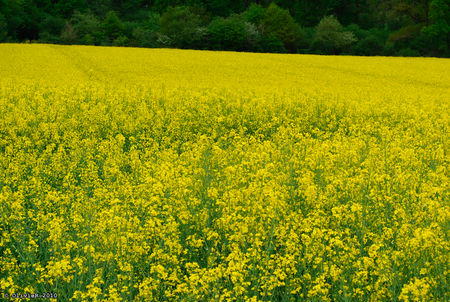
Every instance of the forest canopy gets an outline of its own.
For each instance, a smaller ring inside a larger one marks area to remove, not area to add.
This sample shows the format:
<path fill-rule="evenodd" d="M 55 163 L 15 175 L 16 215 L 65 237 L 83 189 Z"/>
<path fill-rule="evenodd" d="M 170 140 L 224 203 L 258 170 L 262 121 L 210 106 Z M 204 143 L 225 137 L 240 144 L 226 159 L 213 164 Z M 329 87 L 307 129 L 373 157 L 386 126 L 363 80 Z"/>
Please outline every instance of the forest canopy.
<path fill-rule="evenodd" d="M 166 47 L 195 49 L 264 52 L 401 56 L 450 56 L 450 0 L 288 0 L 269 1 L 233 0 L 126 0 L 0 0 L 0 42 L 32 42 L 61 44 L 106 45 L 141 47 Z"/>

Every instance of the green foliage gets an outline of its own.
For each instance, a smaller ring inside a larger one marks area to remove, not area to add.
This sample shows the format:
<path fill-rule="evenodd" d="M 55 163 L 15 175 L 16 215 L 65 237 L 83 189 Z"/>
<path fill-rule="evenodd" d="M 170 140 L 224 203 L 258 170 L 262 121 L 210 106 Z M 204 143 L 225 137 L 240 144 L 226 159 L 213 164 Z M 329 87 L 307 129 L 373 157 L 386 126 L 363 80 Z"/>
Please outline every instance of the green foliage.
<path fill-rule="evenodd" d="M 55 9 L 57 13 L 67 18 L 71 16 L 74 11 L 81 11 L 85 10 L 88 6 L 86 0 L 66 0 L 62 1 L 57 1 L 55 5 Z"/>
<path fill-rule="evenodd" d="M 45 15 L 45 16 L 40 24 L 39 29 L 40 32 L 46 32 L 52 35 L 59 35 L 65 24 L 65 20 L 61 17 L 49 15 Z"/>
<path fill-rule="evenodd" d="M 198 29 L 201 25 L 201 20 L 200 16 L 194 13 L 190 7 L 180 6 L 176 7 L 170 7 L 161 15 L 160 23 L 161 33 L 169 37 L 173 46 L 184 48 L 189 48 L 194 46 L 201 38 L 198 32 Z"/>
<path fill-rule="evenodd" d="M 62 43 L 67 44 L 74 44 L 77 42 L 78 36 L 78 35 L 75 28 L 74 27 L 70 22 L 66 22 L 66 23 L 61 33 L 61 36 L 60 36 Z"/>
<path fill-rule="evenodd" d="M 148 30 L 152 32 L 156 32 L 160 30 L 160 15 L 157 13 L 152 12 L 148 14 L 148 18 L 143 22 L 142 23 L 143 27 Z"/>
<path fill-rule="evenodd" d="M 398 53 L 399 56 L 408 57 L 416 57 L 420 55 L 418 51 L 410 48 L 403 48 L 405 49 L 401 49 Z"/>
<path fill-rule="evenodd" d="M 60 35 L 64 27 L 66 21 L 62 17 L 45 14 L 39 26 L 39 41 L 46 43 L 60 43 Z"/>
<path fill-rule="evenodd" d="M 390 42 L 388 42 L 384 45 L 383 50 L 381 53 L 383 56 L 395 56 L 396 54 L 396 52 L 394 44 Z"/>
<path fill-rule="evenodd" d="M 396 42 L 404 40 L 410 40 L 421 31 L 422 25 L 418 24 L 413 24 L 401 28 L 401 29 L 390 34 L 388 40 L 395 43 Z"/>
<path fill-rule="evenodd" d="M 39 35 L 39 42 L 42 43 L 47 43 L 54 44 L 61 43 L 61 40 L 60 35 L 54 35 L 47 32 L 41 32 Z"/>
<path fill-rule="evenodd" d="M 259 44 L 259 51 L 263 52 L 274 53 L 286 53 L 286 50 L 283 43 L 279 38 L 275 36 L 271 36 L 267 37 L 268 36 L 263 36 Z"/>
<path fill-rule="evenodd" d="M 95 4 L 93 3 L 88 5 L 88 8 L 100 19 L 106 15 L 108 11 L 112 10 L 113 9 L 112 2 L 111 0 L 95 0 Z"/>
<path fill-rule="evenodd" d="M 127 37 L 131 37 L 133 32 L 136 28 L 140 26 L 140 23 L 132 21 L 125 21 L 124 23 L 123 21 L 124 27 L 123 35 Z"/>
<path fill-rule="evenodd" d="M 237 16 L 233 16 L 228 18 L 217 18 L 211 22 L 208 28 L 209 39 L 211 44 L 211 49 L 224 50 L 244 50 L 244 43 L 247 38 L 247 29 L 243 19 Z"/>
<path fill-rule="evenodd" d="M 419 24 L 424 23 L 428 23 L 429 19 L 430 11 L 429 12 L 430 4 L 430 0 L 417 0 L 413 1 L 403 0 L 399 0 L 394 2 L 393 13 L 402 18 L 406 20 L 410 23 Z"/>
<path fill-rule="evenodd" d="M 85 45 L 94 45 L 96 44 L 96 40 L 94 36 L 90 34 L 85 34 L 82 39 L 81 43 Z"/>
<path fill-rule="evenodd" d="M 251 51 L 258 51 L 258 46 L 261 40 L 261 36 L 262 36 L 255 24 L 248 22 L 244 22 L 245 29 L 246 33 L 246 38 L 244 50 Z"/>
<path fill-rule="evenodd" d="M 353 23 L 345 27 L 345 30 L 348 31 L 353 32 L 353 33 L 358 40 L 361 40 L 365 38 L 370 35 L 369 31 L 363 29 L 357 24 Z"/>
<path fill-rule="evenodd" d="M 449 53 L 450 49 L 450 0 L 433 0 L 430 4 L 430 14 L 431 24 L 424 29 L 424 32 L 429 35 L 429 36 L 438 40 L 440 45 L 440 49 Z"/>
<path fill-rule="evenodd" d="M 216 16 L 220 16 L 224 17 L 229 15 L 231 13 L 230 6 L 230 1 L 228 0 L 205 0 L 203 1 L 206 7 L 212 14 Z"/>
<path fill-rule="evenodd" d="M 9 0 L 2 3 L 0 1 L 0 11 L 4 16 L 6 20 L 8 31 L 8 36 L 15 40 L 21 41 L 28 40 L 34 40 L 38 38 L 39 34 L 39 25 L 43 15 L 32 0 Z"/>
<path fill-rule="evenodd" d="M 120 36 L 113 41 L 112 45 L 115 46 L 127 46 L 128 44 L 128 38 L 126 36 L 122 35 Z"/>
<path fill-rule="evenodd" d="M 265 16 L 265 10 L 261 5 L 254 3 L 252 3 L 243 14 L 246 21 L 247 21 L 256 25 L 262 24 L 261 23 Z"/>
<path fill-rule="evenodd" d="M 349 31 L 343 31 L 342 25 L 339 22 L 334 16 L 327 16 L 322 19 L 317 27 L 315 35 L 313 42 L 313 50 L 319 51 L 323 53 L 327 53 L 338 54 L 346 49 L 357 40 L 353 33 Z"/>
<path fill-rule="evenodd" d="M 125 27 L 123 23 L 115 11 L 109 11 L 101 25 L 106 37 L 111 41 L 113 41 L 119 37 L 120 36 L 122 36 L 125 29 Z"/>
<path fill-rule="evenodd" d="M 359 40 L 355 47 L 355 49 L 354 53 L 358 55 L 372 56 L 375 55 L 380 54 L 383 50 L 384 46 L 382 41 L 376 37 L 372 35 L 360 40 Z"/>
<path fill-rule="evenodd" d="M 274 36 L 280 39 L 283 43 L 286 49 L 292 52 L 295 52 L 297 48 L 297 44 L 301 36 L 300 27 L 294 20 L 290 14 L 288 10 L 283 9 L 272 2 L 267 9 L 261 23 L 264 33 L 268 36 Z"/>
<path fill-rule="evenodd" d="M 3 14 L 0 13 L 0 42 L 5 42 L 8 34 L 7 28 L 7 24 L 6 19 Z"/>
<path fill-rule="evenodd" d="M 92 45 L 99 45 L 104 36 L 102 29 L 102 25 L 95 15 L 89 13 L 85 13 L 75 12 L 72 17 L 71 22 L 78 35 L 81 39 L 79 42 L 83 44 Z"/>
<path fill-rule="evenodd" d="M 132 35 L 132 36 L 135 40 L 137 44 L 138 45 L 136 46 L 153 48 L 158 46 L 160 44 L 156 41 L 158 40 L 157 32 L 155 32 L 146 28 L 140 27 L 138 27 L 133 30 Z"/>

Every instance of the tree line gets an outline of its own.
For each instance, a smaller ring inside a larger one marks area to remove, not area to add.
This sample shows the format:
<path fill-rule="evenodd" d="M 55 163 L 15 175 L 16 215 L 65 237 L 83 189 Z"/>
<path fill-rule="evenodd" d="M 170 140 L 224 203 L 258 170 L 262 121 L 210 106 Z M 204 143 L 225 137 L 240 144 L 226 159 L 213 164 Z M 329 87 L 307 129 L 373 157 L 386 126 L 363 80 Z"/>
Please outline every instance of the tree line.
<path fill-rule="evenodd" d="M 86 0 L 0 0 L 0 42 L 22 42 L 29 41 L 42 43 L 127 46 L 138 47 L 169 47 L 193 49 L 263 52 L 404 56 L 433 56 L 450 57 L 450 0 L 280 0 L 276 1 L 226 0 Z"/>

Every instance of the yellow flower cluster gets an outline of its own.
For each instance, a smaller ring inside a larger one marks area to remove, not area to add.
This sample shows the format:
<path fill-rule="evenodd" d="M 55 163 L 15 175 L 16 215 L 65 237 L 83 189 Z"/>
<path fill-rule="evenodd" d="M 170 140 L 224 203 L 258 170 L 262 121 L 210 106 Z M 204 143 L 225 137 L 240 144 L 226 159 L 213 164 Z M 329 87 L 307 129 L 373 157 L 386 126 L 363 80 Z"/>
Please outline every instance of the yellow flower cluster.
<path fill-rule="evenodd" d="M 71 46 L 0 44 L 0 293 L 57 293 L 60 301 L 413 301 L 449 301 L 449 148 L 450 60 L 429 58 L 344 57 Z"/>

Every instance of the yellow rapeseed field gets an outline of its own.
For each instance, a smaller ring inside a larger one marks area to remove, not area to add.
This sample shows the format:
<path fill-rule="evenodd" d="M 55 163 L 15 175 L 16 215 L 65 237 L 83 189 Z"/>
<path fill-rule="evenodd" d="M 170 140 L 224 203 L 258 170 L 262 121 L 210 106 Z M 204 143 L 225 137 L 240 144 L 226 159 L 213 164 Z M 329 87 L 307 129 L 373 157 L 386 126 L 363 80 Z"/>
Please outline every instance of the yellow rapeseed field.
<path fill-rule="evenodd" d="M 46 293 L 59 301 L 449 301 L 450 258 L 449 147 L 450 59 L 292 55 L 103 47 L 0 44 L 0 299 Z"/>

